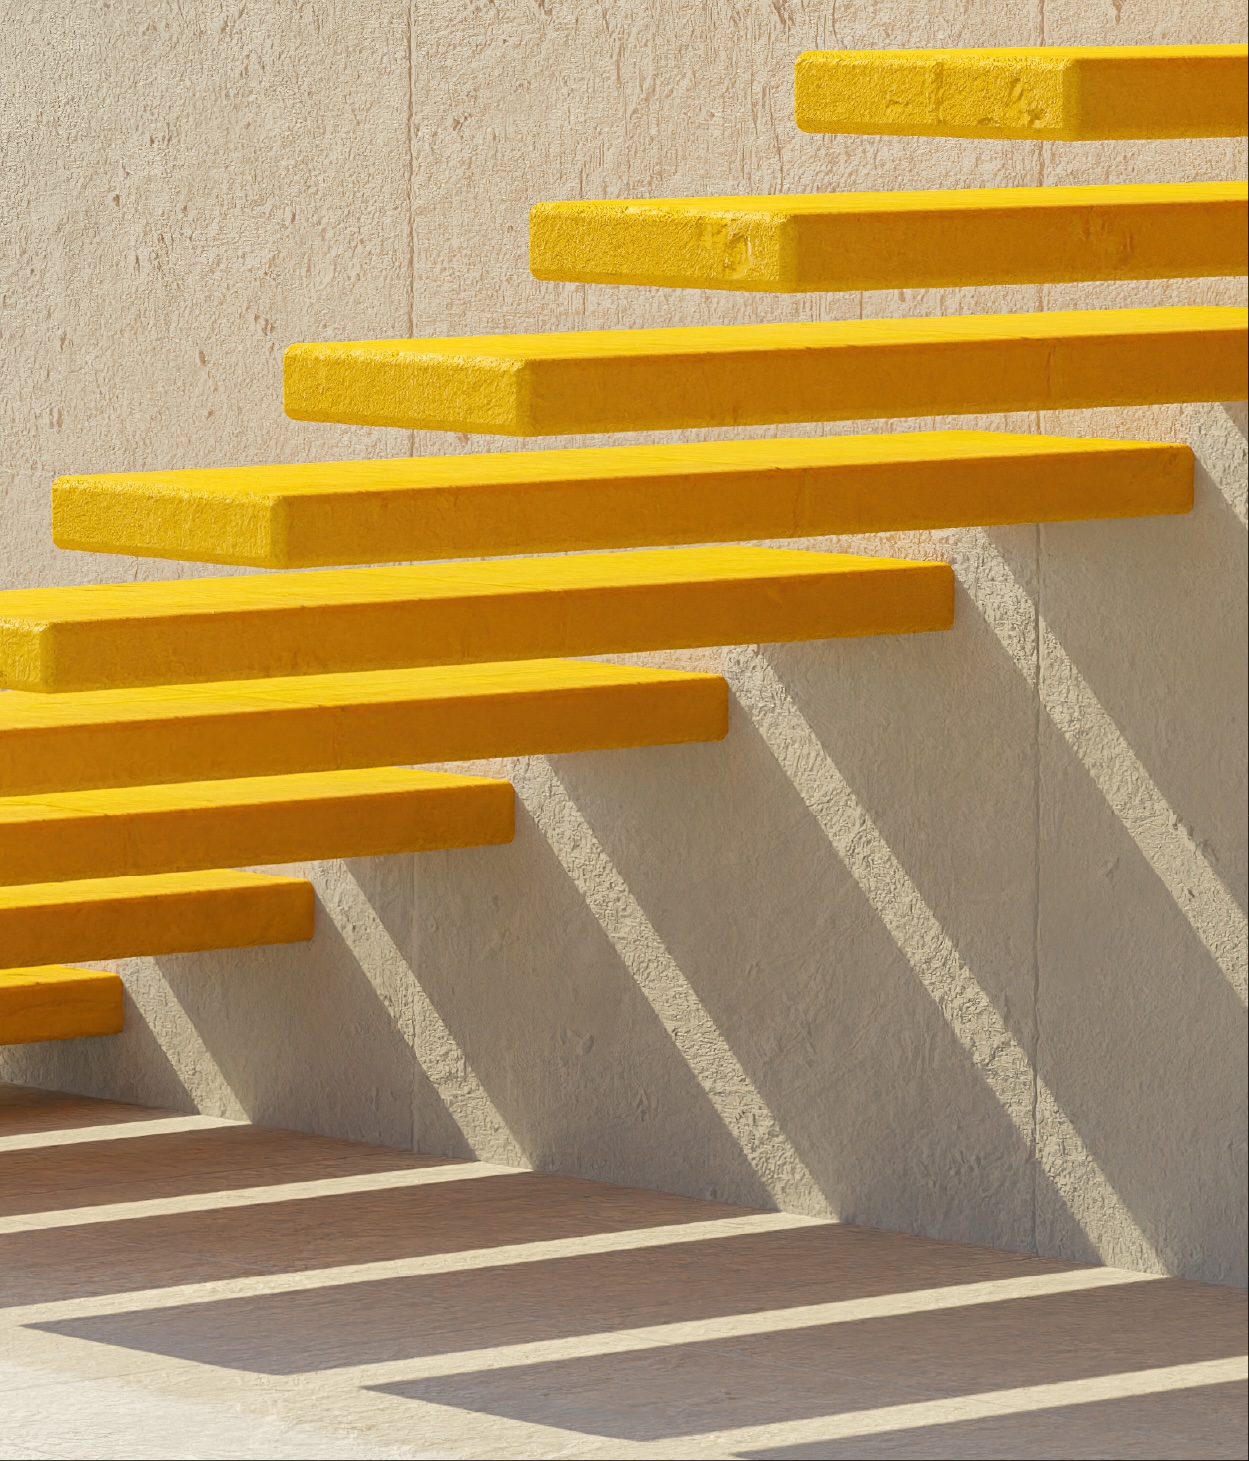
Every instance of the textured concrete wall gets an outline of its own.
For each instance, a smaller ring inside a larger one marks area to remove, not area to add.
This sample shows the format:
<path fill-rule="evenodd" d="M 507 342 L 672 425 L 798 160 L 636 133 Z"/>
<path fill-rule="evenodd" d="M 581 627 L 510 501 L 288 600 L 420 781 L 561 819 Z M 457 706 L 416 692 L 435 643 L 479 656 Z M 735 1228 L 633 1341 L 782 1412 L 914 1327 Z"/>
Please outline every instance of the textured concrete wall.
<path fill-rule="evenodd" d="M 134 1006 L 125 1036 L 7 1052 L 0 1073 L 14 1079 L 733 1200 L 831 1212 L 847 1220 L 1226 1281 L 1244 1281 L 1245 513 L 1243 407 L 1212 406 L 987 420 L 985 425 L 1193 440 L 1201 463 L 1195 513 L 1183 519 L 894 536 L 852 547 L 950 559 L 961 580 L 957 625 L 949 635 L 670 656 L 728 672 L 737 698 L 726 743 L 509 764 L 524 803 L 513 847 L 319 866 L 320 929 L 313 946 L 124 963 Z M 791 123 L 791 59 L 805 48 L 1241 40 L 1243 8 L 1229 0 L 839 0 L 420 0 L 5 3 L 6 73 L 0 86 L 3 360 L 0 575 L 9 585 L 170 576 L 200 569 L 56 552 L 47 535 L 48 484 L 58 472 L 463 450 L 479 440 L 288 423 L 280 414 L 280 350 L 302 339 L 1239 300 L 1242 281 L 953 290 L 781 299 L 537 284 L 526 273 L 526 208 L 541 198 L 1243 177 L 1244 143 L 1038 144 L 803 136 Z"/>

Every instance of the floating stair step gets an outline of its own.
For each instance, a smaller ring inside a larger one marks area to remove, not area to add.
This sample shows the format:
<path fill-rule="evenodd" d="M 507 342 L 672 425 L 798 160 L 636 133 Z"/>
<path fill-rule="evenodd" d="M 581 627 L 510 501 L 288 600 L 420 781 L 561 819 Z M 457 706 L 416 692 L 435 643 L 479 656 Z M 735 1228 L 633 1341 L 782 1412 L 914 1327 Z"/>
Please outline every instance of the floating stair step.
<path fill-rule="evenodd" d="M 506 843 L 513 837 L 513 791 L 507 781 L 386 768 L 42 794 L 38 797 L 0 797 L 0 884 L 110 878 L 251 864 L 282 863 Z"/>
<path fill-rule="evenodd" d="M 142 877 L 120 877 L 0 887 L 0 967 L 166 954 L 307 941 L 314 935 L 315 891 L 307 880 L 244 872 L 216 870 Z"/>
<path fill-rule="evenodd" d="M 0 682 L 15 690 L 71 691 L 424 665 L 456 664 L 945 629 L 953 620 L 953 577 L 948 565 L 776 549 L 716 547 L 343 570 L 0 592 Z M 230 857 L 210 866 L 282 859 Z"/>
<path fill-rule="evenodd" d="M 1048 47 L 953 50 L 812 51 L 802 54 L 795 65 L 796 124 L 806 132 L 1064 140 L 1140 139 L 1245 136 L 1247 126 L 1248 49 L 1243 45 Z"/>
<path fill-rule="evenodd" d="M 0 1046 L 112 1034 L 122 1030 L 124 989 L 121 978 L 114 973 L 55 966 L 0 969 Z"/>
<path fill-rule="evenodd" d="M 1234 306 L 1205 306 L 815 323 L 653 329 L 291 345 L 285 355 L 286 411 L 295 419 L 524 436 L 903 417 L 1238 399 L 1246 395 L 1247 311 Z"/>
<path fill-rule="evenodd" d="M 1244 182 L 1059 187 L 540 203 L 530 213 L 530 261 L 533 274 L 543 280 L 774 292 L 874 290 L 1015 283 L 1232 276 L 1249 269 L 1248 187 Z"/>
<path fill-rule="evenodd" d="M 16 692 L 0 695 L 0 795 L 298 772 L 718 740 L 727 733 L 727 684 L 717 675 L 563 660 L 545 660 L 416 669 L 372 671 L 56 695 Z"/>
<path fill-rule="evenodd" d="M 63 477 L 53 487 L 53 532 L 59 547 L 280 568 L 727 541 L 1185 512 L 1192 504 L 1193 458 L 1188 446 L 981 432 L 927 432 L 497 453 L 332 463 Z"/>

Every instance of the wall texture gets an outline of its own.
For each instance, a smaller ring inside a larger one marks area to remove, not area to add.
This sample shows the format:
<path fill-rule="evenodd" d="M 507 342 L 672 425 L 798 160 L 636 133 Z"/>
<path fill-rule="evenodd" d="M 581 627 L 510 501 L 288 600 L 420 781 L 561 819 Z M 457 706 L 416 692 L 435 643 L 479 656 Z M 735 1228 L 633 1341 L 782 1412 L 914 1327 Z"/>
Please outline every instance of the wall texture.
<path fill-rule="evenodd" d="M 951 560 L 961 583 L 951 634 L 667 656 L 728 673 L 736 695 L 730 737 L 722 744 L 508 763 L 524 805 L 512 847 L 316 866 L 320 930 L 312 946 L 124 962 L 133 1007 L 124 1036 L 6 1051 L 2 1077 L 446 1153 L 462 1154 L 1056 1255 L 1244 1283 L 1246 550 L 1243 405 L 984 420 L 986 426 L 1193 440 L 1200 462 L 1196 511 L 1182 519 L 903 535 L 846 546 Z M 0 580 L 10 587 L 222 571 L 58 552 L 48 538 L 48 484 L 58 472 L 476 450 L 468 438 L 292 424 L 280 412 L 280 352 L 291 340 L 1240 300 L 1243 280 L 775 298 L 539 284 L 526 271 L 526 209 L 544 198 L 1243 177 L 1244 143 L 1038 144 L 803 136 L 792 124 L 791 60 L 806 48 L 1243 40 L 1243 7 L 1228 0 L 737 0 L 251 0 L 4 1 L 0 295 Z"/>

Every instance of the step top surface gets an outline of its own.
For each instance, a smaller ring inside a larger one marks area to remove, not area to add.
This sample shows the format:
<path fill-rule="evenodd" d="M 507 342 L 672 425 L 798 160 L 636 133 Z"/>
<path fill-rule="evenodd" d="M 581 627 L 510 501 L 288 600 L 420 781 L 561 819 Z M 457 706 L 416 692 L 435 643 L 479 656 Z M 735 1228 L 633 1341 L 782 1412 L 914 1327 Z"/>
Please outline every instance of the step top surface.
<path fill-rule="evenodd" d="M 309 803 L 419 795 L 437 799 L 475 796 L 484 790 L 511 792 L 510 783 L 496 779 L 401 768 L 366 768 L 324 772 L 43 793 L 35 796 L 0 797 L 0 826 L 65 819 L 138 816 L 180 811 L 285 806 Z"/>
<path fill-rule="evenodd" d="M 623 199 L 548 201 L 534 205 L 533 212 L 612 217 L 625 213 L 698 216 L 825 217 L 890 214 L 921 215 L 1024 213 L 1030 216 L 1071 210 L 1133 208 L 1140 206 L 1170 207 L 1211 203 L 1243 204 L 1249 194 L 1249 183 L 1239 180 L 1171 183 L 1072 185 L 826 192 L 799 194 L 676 196 Z"/>
<path fill-rule="evenodd" d="M 375 359 L 396 361 L 423 356 L 446 361 L 484 361 L 510 365 L 551 362 L 715 355 L 747 355 L 905 347 L 915 344 L 999 343 L 1017 340 L 1074 340 L 1184 334 L 1195 330 L 1244 331 L 1249 311 L 1237 306 L 1199 305 L 975 315 L 838 320 L 825 322 L 663 327 L 476 336 L 296 343 L 286 349 L 287 367 L 304 359 Z"/>
<path fill-rule="evenodd" d="M 124 876 L 34 884 L 0 885 L 0 915 L 9 910 L 45 908 L 49 909 L 97 904 L 139 904 L 153 900 L 176 900 L 199 895 L 311 887 L 305 879 L 280 875 L 233 870 L 204 870 L 139 876 Z"/>
<path fill-rule="evenodd" d="M 692 474 L 730 474 L 744 470 L 775 473 L 793 469 L 975 459 L 1117 453 L 1168 449 L 1155 442 L 971 430 L 947 430 L 635 445 L 484 452 L 453 455 L 63 475 L 54 484 L 54 490 L 236 500 L 268 503 L 287 498 L 360 495 L 377 493 L 499 490 L 557 482 L 576 483 L 645 478 L 679 479 Z"/>
<path fill-rule="evenodd" d="M 709 673 L 572 660 L 540 660 L 336 673 L 86 691 L 54 695 L 15 691 L 0 695 L 0 743 L 6 732 L 69 727 L 238 716 L 263 712 L 420 702 L 433 704 L 548 695 L 569 691 L 639 685 L 672 686 L 719 681 L 720 677 Z"/>
<path fill-rule="evenodd" d="M 20 988 L 34 989 L 43 986 L 53 987 L 60 986 L 71 987 L 77 985 L 111 987 L 114 981 L 119 988 L 121 983 L 119 976 L 109 971 L 85 969 L 53 964 L 0 969 L 0 1002 L 9 993 Z"/>
<path fill-rule="evenodd" d="M 887 573 L 923 566 L 904 560 L 767 548 L 711 547 L 415 565 L 394 567 L 317 570 L 258 576 L 223 577 L 11 590 L 0 593 L 0 653 L 7 630 L 47 625 L 295 609 L 306 606 L 492 598 L 516 594 L 560 594 L 607 589 L 818 576 L 822 577 Z"/>

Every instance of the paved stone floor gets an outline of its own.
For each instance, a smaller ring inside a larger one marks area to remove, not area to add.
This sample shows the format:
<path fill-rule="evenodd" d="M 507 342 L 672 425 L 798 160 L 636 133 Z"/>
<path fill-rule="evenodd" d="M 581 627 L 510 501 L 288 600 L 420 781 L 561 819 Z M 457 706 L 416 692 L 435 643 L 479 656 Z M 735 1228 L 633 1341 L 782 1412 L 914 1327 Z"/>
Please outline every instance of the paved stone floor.
<path fill-rule="evenodd" d="M 18 1088 L 0 1090 L 0 1458 L 362 1457 L 1141 1458 L 1246 1456 L 1244 1293 L 644 1192 Z"/>

